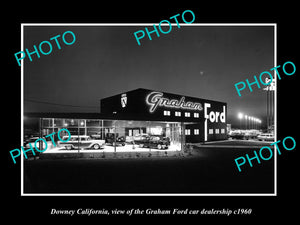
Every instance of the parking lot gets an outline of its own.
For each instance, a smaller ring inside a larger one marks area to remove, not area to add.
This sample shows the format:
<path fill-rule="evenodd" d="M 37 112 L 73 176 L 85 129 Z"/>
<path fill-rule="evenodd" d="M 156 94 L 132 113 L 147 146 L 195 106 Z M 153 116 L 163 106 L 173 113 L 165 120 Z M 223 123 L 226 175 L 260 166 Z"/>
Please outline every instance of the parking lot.
<path fill-rule="evenodd" d="M 245 140 L 235 139 L 230 138 L 230 139 L 222 141 L 217 141 L 205 143 L 204 146 L 208 146 L 206 147 L 213 146 L 231 147 L 233 148 L 240 147 L 242 148 L 245 147 L 247 148 L 250 147 L 256 147 L 269 146 L 274 141 L 260 141 L 256 139 Z M 203 144 L 200 145 L 203 146 Z"/>
<path fill-rule="evenodd" d="M 100 194 L 111 193 L 161 193 L 165 194 L 172 193 L 193 193 L 204 194 L 223 193 L 227 194 L 234 193 L 273 193 L 274 189 L 274 162 L 271 160 L 247 168 L 242 172 L 237 171 L 234 159 L 247 153 L 250 154 L 259 147 L 247 146 L 250 142 L 242 141 L 238 141 L 241 146 L 231 147 L 224 147 L 235 143 L 228 141 L 219 146 L 213 147 L 208 145 L 196 146 L 190 152 L 180 155 L 172 155 L 161 157 L 148 156 L 142 157 L 137 157 L 133 154 L 131 158 L 104 158 L 51 159 L 26 160 L 24 163 L 24 193 L 96 193 Z"/>

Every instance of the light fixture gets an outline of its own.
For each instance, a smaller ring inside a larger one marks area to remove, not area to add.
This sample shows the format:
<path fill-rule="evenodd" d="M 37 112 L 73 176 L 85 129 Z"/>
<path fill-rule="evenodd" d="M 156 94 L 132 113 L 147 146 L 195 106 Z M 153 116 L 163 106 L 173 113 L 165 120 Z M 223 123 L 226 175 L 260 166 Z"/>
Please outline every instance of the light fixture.
<path fill-rule="evenodd" d="M 243 113 L 238 113 L 238 118 L 241 119 L 243 118 Z"/>

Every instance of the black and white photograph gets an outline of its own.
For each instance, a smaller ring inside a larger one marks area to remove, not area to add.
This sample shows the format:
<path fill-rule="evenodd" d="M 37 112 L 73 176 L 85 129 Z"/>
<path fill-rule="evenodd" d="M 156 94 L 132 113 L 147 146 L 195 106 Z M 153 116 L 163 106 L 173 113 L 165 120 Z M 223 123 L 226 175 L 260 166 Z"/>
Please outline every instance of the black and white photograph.
<path fill-rule="evenodd" d="M 33 2 L 10 7 L 4 18 L 3 41 L 4 55 L 2 121 L 5 158 L 4 167 L 5 217 L 14 218 L 17 213 L 32 223 L 44 221 L 61 222 L 62 218 L 70 222 L 97 222 L 139 219 L 143 220 L 180 219 L 187 224 L 189 218 L 200 223 L 212 222 L 215 218 L 227 222 L 228 218 L 257 222 L 296 217 L 298 208 L 294 203 L 297 195 L 297 93 L 296 14 L 293 5 L 287 3 L 268 7 L 256 2 L 237 4 L 226 3 L 200 4 L 194 7 L 148 3 L 133 6 L 128 3 L 111 7 L 100 2 L 63 3 L 57 4 L 53 3 L 33 7 Z"/>
<path fill-rule="evenodd" d="M 270 145 L 275 139 L 276 132 L 274 120 L 275 112 L 275 75 L 269 70 L 274 67 L 276 32 L 276 24 L 205 24 L 165 24 L 144 24 L 137 25 L 127 24 L 123 25 L 109 24 L 100 25 L 80 24 L 59 25 L 51 24 L 23 25 L 24 46 L 39 46 L 37 51 L 33 52 L 34 47 L 28 47 L 27 58 L 23 58 L 24 74 L 24 115 L 24 148 L 30 155 L 24 161 L 24 194 L 182 194 L 275 194 L 275 178 L 276 168 L 270 151 L 265 150 L 256 159 L 253 150 L 266 146 L 275 147 Z M 45 151 L 32 154 L 29 143 L 40 149 Z M 270 71 L 255 80 L 253 72 Z M 139 39 L 140 46 L 134 33 L 146 33 L 144 38 Z M 273 81 L 269 85 L 265 85 L 269 75 Z M 294 68 L 290 65 L 286 65 L 287 71 Z M 39 51 L 49 53 L 37 55 Z M 172 30 L 167 34 L 162 34 L 167 30 Z M 236 88 L 233 84 L 241 82 Z"/>

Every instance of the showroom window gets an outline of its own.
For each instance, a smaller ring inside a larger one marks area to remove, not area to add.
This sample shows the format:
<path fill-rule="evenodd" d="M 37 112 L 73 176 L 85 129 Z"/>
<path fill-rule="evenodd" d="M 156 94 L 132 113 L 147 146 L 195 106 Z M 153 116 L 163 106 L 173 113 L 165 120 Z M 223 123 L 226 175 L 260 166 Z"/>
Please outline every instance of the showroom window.
<path fill-rule="evenodd" d="M 185 112 L 185 117 L 190 117 L 190 112 Z"/>
<path fill-rule="evenodd" d="M 166 151 L 176 151 L 181 150 L 185 140 L 184 136 L 181 136 L 183 129 L 181 123 L 175 122 L 142 121 L 118 120 L 82 119 L 58 118 L 42 118 L 41 129 L 44 137 L 63 128 L 67 128 L 71 134 L 72 139 L 66 143 L 58 143 L 59 140 L 54 137 L 55 146 L 49 146 L 50 151 L 46 151 L 46 153 L 80 153 L 81 150 L 90 150 L 104 152 L 124 152 L 151 151 L 164 149 Z M 63 138 L 64 136 L 69 137 L 69 135 L 63 131 L 59 134 Z M 187 135 L 190 135 L 190 130 L 186 131 Z M 171 115 L 170 110 L 166 114 Z"/>
<path fill-rule="evenodd" d="M 164 116 L 170 116 L 170 111 L 164 111 Z"/>
<path fill-rule="evenodd" d="M 181 112 L 176 111 L 175 113 L 175 117 L 176 116 L 180 117 L 181 116 Z"/>
<path fill-rule="evenodd" d="M 194 118 L 199 118 L 199 113 L 194 113 Z"/>
<path fill-rule="evenodd" d="M 199 135 L 199 129 L 194 129 L 194 135 Z"/>

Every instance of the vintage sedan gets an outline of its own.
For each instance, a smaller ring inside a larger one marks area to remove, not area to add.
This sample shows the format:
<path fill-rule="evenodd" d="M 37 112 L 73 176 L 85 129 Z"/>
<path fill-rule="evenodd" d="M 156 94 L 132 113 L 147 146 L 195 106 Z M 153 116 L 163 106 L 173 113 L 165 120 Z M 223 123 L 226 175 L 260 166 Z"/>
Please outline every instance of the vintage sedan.
<path fill-rule="evenodd" d="M 127 143 L 134 144 L 139 144 L 140 141 L 144 141 L 145 139 L 149 137 L 149 135 L 147 134 L 141 133 L 143 134 L 137 134 L 133 136 L 126 136 L 125 140 Z"/>
<path fill-rule="evenodd" d="M 113 145 L 111 146 L 120 145 L 125 146 L 125 137 L 123 136 L 119 137 L 117 133 L 116 134 L 112 133 L 107 133 L 105 138 L 105 142 L 108 144 Z"/>
<path fill-rule="evenodd" d="M 258 134 L 257 139 L 260 141 L 274 141 L 274 134 L 270 133 L 263 133 L 259 135 Z"/>
<path fill-rule="evenodd" d="M 69 141 L 65 142 L 60 141 L 58 142 L 59 146 L 64 147 L 69 150 L 74 149 L 82 148 L 83 149 L 94 149 L 96 150 L 102 148 L 105 144 L 105 140 L 95 140 L 85 135 L 74 135 L 73 137 L 72 135 Z M 64 137 L 63 136 L 63 140 L 66 140 L 70 137 L 68 136 Z"/>
<path fill-rule="evenodd" d="M 135 142 L 137 144 L 139 144 L 139 147 L 150 148 L 156 148 L 160 150 L 161 149 L 167 149 L 170 144 L 170 139 L 168 137 L 164 137 L 160 135 L 149 135 L 143 139 Z"/>

